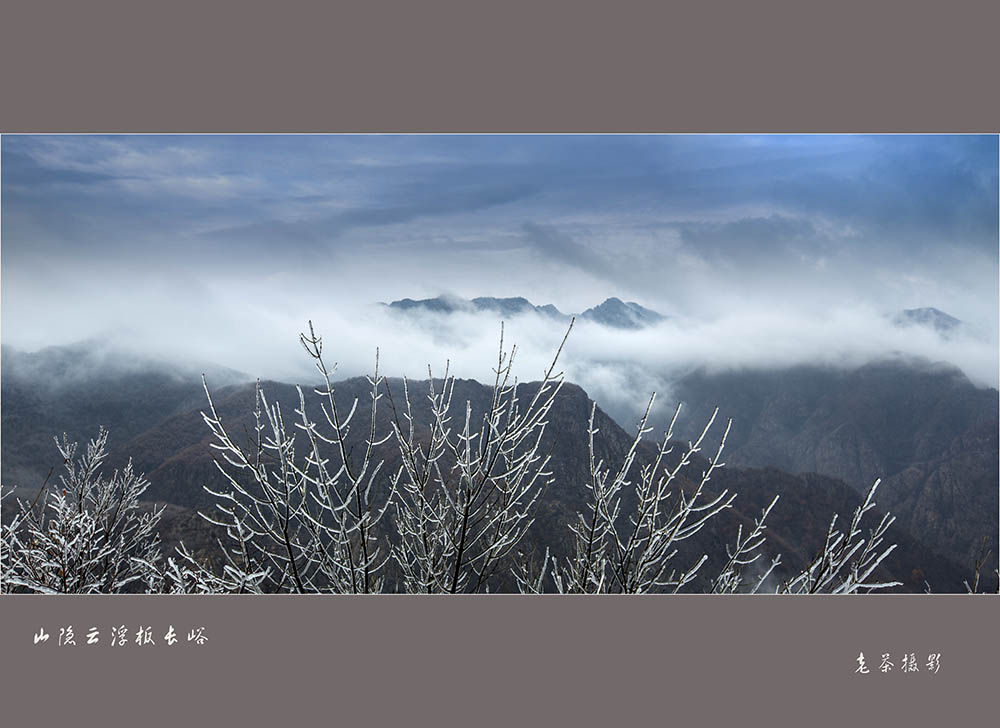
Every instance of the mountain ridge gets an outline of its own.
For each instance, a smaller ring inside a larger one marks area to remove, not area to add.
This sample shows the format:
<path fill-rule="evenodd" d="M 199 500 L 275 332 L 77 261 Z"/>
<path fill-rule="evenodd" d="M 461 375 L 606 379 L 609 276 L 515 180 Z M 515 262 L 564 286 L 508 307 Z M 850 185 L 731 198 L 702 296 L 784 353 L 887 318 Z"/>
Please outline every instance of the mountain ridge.
<path fill-rule="evenodd" d="M 946 339 L 951 337 L 965 326 L 964 322 L 934 307 L 920 307 L 922 308 L 904 309 L 894 314 L 891 319 L 893 324 L 898 327 L 905 328 L 916 326 L 930 328 Z"/>
<path fill-rule="evenodd" d="M 632 301 L 627 302 L 615 297 L 609 297 L 599 304 L 576 314 L 565 314 L 552 304 L 536 305 L 523 297 L 478 297 L 469 299 L 448 295 L 442 295 L 433 298 L 423 299 L 404 298 L 381 305 L 398 312 L 407 313 L 426 312 L 438 314 L 449 314 L 461 312 L 474 313 L 487 313 L 508 317 L 535 313 L 544 318 L 567 322 L 573 317 L 613 328 L 626 329 L 646 328 L 667 319 L 664 315 Z"/>

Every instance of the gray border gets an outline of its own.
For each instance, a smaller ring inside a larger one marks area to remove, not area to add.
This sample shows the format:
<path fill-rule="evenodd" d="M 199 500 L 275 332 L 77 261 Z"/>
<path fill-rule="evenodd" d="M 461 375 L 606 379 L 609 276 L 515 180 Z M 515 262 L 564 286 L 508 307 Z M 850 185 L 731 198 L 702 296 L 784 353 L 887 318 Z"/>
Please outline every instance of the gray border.
<path fill-rule="evenodd" d="M 1000 101 L 996 89 L 998 9 L 994 3 L 956 0 L 944 8 L 934 0 L 718 1 L 661 3 L 620 0 L 612 6 L 598 0 L 507 0 L 503 2 L 368 0 L 362 3 L 283 2 L 280 9 L 263 0 L 178 1 L 140 6 L 131 2 L 5 2 L 0 27 L 0 70 L 4 104 L 0 131 L 191 132 L 771 132 L 788 131 L 995 132 L 1000 130 Z"/>
<path fill-rule="evenodd" d="M 28 595 L 2 598 L 3 714 L 51 726 L 67 720 L 128 725 L 292 725 L 297 718 L 323 718 L 332 725 L 580 725 L 621 726 L 683 722 L 699 725 L 850 725 L 944 726 L 986 714 L 991 707 L 1000 634 L 995 628 L 997 600 L 956 595 L 925 598 L 902 595 L 862 597 L 521 597 L 512 595 L 423 597 L 44 597 Z M 153 627 L 155 645 L 108 645 L 112 625 Z M 57 646 L 59 626 L 74 625 L 77 646 Z M 200 646 L 187 640 L 188 631 L 202 625 L 209 640 Z M 901 656 L 913 652 L 920 672 L 902 673 Z M 934 675 L 925 668 L 927 653 L 941 653 L 940 670 Z M 888 652 L 895 667 L 891 673 L 879 673 L 880 654 Z M 92 625 L 99 629 L 101 642 L 87 646 L 83 637 Z M 864 651 L 870 672 L 856 675 L 858 652 Z M 181 641 L 169 647 L 162 637 L 171 624 Z M 49 641 L 34 646 L 33 634 L 45 625 Z"/>
<path fill-rule="evenodd" d="M 983 3 L 873 2 L 702 3 L 683 9 L 639 2 L 367 3 L 350 8 L 287 2 L 272 10 L 264 2 L 168 3 L 142 9 L 129 2 L 52 3 L 6 3 L 0 19 L 0 130 L 7 132 L 275 132 L 279 131 L 538 132 L 997 131 L 1000 127 L 1000 95 L 996 94 L 998 8 Z M 111 724 L 268 723 L 320 716 L 328 722 L 478 724 L 629 724 L 640 720 L 718 725 L 731 719 L 792 725 L 837 723 L 936 725 L 989 716 L 1000 636 L 995 623 L 999 597 L 883 596 L 859 598 L 688 597 L 666 598 L 379 597 L 375 598 L 0 597 L 0 716 L 10 725 L 81 720 Z M 80 644 L 92 623 L 103 632 L 121 623 L 155 627 L 155 647 L 55 646 L 59 626 L 73 624 Z M 922 673 L 901 674 L 898 655 L 916 652 Z M 210 640 L 202 646 L 187 643 L 185 630 L 204 624 Z M 928 652 L 942 653 L 941 672 L 930 676 L 922 665 Z M 864 650 L 874 674 L 854 675 L 856 653 Z M 166 625 L 174 624 L 183 641 L 168 648 L 161 638 Z M 896 672 L 874 673 L 882 651 L 892 654 Z M 51 641 L 33 646 L 33 634 L 45 625 Z"/>

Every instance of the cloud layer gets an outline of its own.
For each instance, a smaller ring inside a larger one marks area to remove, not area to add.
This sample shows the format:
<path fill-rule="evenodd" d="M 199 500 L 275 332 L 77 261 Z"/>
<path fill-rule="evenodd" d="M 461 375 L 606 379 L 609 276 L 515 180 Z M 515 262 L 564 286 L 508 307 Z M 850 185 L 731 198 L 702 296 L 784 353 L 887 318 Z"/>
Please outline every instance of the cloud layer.
<path fill-rule="evenodd" d="M 662 325 L 637 333 L 613 332 L 579 323 L 566 352 L 567 375 L 610 399 L 649 389 L 687 367 L 780 366 L 797 363 L 852 364 L 897 352 L 956 363 L 977 383 L 996 386 L 998 307 L 998 149 L 996 136 L 239 136 L 5 137 L 2 142 L 2 333 L 4 343 L 29 349 L 97 337 L 158 356 L 212 361 L 256 375 L 285 378 L 309 375 L 295 336 L 310 317 L 325 334 L 346 375 L 367 371 L 377 344 L 386 373 L 418 376 L 450 357 L 458 374 L 484 379 L 495 357 L 498 322 L 469 315 L 415 321 L 394 318 L 373 302 L 450 293 L 462 296 L 518 296 L 579 311 L 614 295 L 672 316 Z M 522 344 L 522 378 L 537 378 L 562 335 L 549 323 L 528 317 L 508 322 L 508 337 Z M 894 329 L 884 317 L 902 308 L 935 306 L 967 322 L 970 334 L 946 343 L 930 332 Z"/>

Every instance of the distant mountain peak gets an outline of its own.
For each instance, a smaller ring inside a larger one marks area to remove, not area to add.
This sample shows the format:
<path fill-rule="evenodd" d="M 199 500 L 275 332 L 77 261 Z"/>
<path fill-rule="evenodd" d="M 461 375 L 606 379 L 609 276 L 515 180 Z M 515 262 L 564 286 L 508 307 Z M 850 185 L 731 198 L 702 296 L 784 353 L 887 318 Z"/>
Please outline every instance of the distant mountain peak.
<path fill-rule="evenodd" d="M 581 318 L 612 327 L 627 329 L 638 329 L 653 325 L 665 319 L 664 316 L 635 302 L 624 302 L 616 297 L 610 297 L 600 304 L 583 312 L 580 316 Z"/>
<path fill-rule="evenodd" d="M 525 297 L 477 297 L 470 300 L 450 295 L 441 295 L 434 298 L 416 300 L 408 298 L 393 301 L 386 306 L 391 309 L 403 312 L 426 312 L 442 314 L 450 314 L 458 312 L 482 312 L 496 314 L 507 317 L 530 313 L 562 319 L 568 318 L 553 305 L 535 306 Z"/>
<path fill-rule="evenodd" d="M 451 313 L 468 308 L 472 302 L 454 296 L 443 295 L 428 299 L 417 299 L 405 298 L 391 302 L 388 307 L 403 311 L 417 311 L 421 310 L 442 313 Z"/>
<path fill-rule="evenodd" d="M 933 329 L 944 337 L 953 333 L 963 325 L 962 321 L 934 307 L 923 307 L 921 308 L 905 309 L 895 314 L 892 318 L 893 324 L 899 327 L 921 326 Z"/>
<path fill-rule="evenodd" d="M 435 298 L 417 300 L 406 298 L 388 303 L 388 308 L 403 312 L 425 312 L 448 314 L 462 311 L 491 313 L 503 316 L 514 316 L 532 313 L 548 318 L 565 321 L 571 317 L 551 304 L 536 306 L 524 297 L 477 297 L 470 300 L 452 296 L 441 295 Z M 610 297 L 602 303 L 579 314 L 578 318 L 614 328 L 629 329 L 640 329 L 664 320 L 664 316 L 635 302 L 624 302 L 616 297 Z"/>
<path fill-rule="evenodd" d="M 550 304 L 546 306 L 535 306 L 528 299 L 521 297 L 498 298 L 494 297 L 478 297 L 471 300 L 472 306 L 478 311 L 487 311 L 507 315 L 515 315 L 532 312 L 548 316 L 564 317 L 558 309 Z"/>

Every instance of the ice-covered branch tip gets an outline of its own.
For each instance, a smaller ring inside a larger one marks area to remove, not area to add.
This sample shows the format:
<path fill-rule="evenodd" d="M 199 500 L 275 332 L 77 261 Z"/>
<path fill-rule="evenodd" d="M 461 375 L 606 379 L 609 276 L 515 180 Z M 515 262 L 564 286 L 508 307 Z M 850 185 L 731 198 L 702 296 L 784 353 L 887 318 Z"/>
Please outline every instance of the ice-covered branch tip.
<path fill-rule="evenodd" d="M 61 487 L 40 491 L 30 503 L 17 499 L 17 512 L 9 524 L 4 524 L 3 587 L 5 591 L 22 590 L 45 593 L 106 593 L 156 589 L 159 583 L 147 564 L 160 560 L 159 541 L 156 531 L 164 507 L 142 507 L 138 500 L 149 484 L 143 476 L 135 473 L 131 461 L 108 477 L 99 473 L 107 454 L 108 431 L 101 427 L 97 437 L 88 443 L 84 454 L 76 458 L 77 445 L 65 436 L 54 440 L 63 461 L 65 472 L 60 478 Z M 45 506 L 36 511 L 35 504 L 40 498 Z"/>
<path fill-rule="evenodd" d="M 864 501 L 855 511 L 846 532 L 842 532 L 836 529 L 837 514 L 831 518 L 822 550 L 799 575 L 787 581 L 777 590 L 781 593 L 792 593 L 797 594 L 831 592 L 837 594 L 855 593 L 864 590 L 869 591 L 899 586 L 902 582 L 894 581 L 884 582 L 868 581 L 882 562 L 896 547 L 895 543 L 882 550 L 882 545 L 886 532 L 895 519 L 887 513 L 876 527 L 870 531 L 868 538 L 861 537 L 861 522 L 865 514 L 875 507 L 874 494 L 881 481 L 877 479 L 867 492 Z"/>

